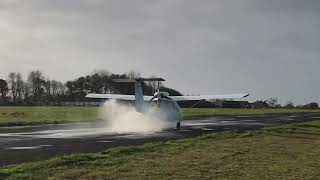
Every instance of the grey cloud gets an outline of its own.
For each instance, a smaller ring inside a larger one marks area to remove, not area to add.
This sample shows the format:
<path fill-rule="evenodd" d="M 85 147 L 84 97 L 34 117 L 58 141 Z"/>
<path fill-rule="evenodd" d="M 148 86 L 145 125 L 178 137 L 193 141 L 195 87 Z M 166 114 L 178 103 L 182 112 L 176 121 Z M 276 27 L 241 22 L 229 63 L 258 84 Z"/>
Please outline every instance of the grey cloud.
<path fill-rule="evenodd" d="M 319 95 L 320 85 L 316 83 L 319 75 L 318 68 L 320 64 L 320 26 L 319 19 L 320 1 L 312 0 L 301 1 L 297 0 L 245 0 L 241 1 L 221 0 L 134 0 L 74 0 L 66 1 L 58 0 L 54 1 L 36 0 L 22 1 L 0 1 L 0 52 L 1 56 L 0 67 L 0 76 L 5 77 L 9 71 L 21 71 L 25 74 L 33 68 L 39 68 L 46 72 L 50 77 L 62 80 L 68 80 L 88 73 L 97 68 L 106 68 L 118 73 L 124 72 L 132 69 L 140 71 L 146 76 L 155 75 L 164 77 L 168 80 L 167 84 L 186 93 L 227 93 L 248 91 L 253 93 L 252 99 L 272 97 L 278 97 L 283 101 L 293 100 L 297 103 L 303 103 L 313 100 L 319 101 Z"/>

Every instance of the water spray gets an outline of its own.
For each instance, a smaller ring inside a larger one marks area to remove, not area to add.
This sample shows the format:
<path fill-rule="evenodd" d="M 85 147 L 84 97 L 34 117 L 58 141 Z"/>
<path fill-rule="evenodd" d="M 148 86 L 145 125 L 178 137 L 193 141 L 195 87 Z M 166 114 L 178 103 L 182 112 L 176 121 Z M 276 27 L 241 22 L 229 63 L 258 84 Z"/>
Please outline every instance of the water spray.
<path fill-rule="evenodd" d="M 118 133 L 153 132 L 160 131 L 172 127 L 172 123 L 166 120 L 166 115 L 160 112 L 155 108 L 151 107 L 146 109 L 144 113 L 137 112 L 137 111 L 134 107 L 124 104 L 119 103 L 115 100 L 110 100 L 105 102 L 100 111 L 102 117 L 106 123 L 106 127 L 112 131 Z"/>

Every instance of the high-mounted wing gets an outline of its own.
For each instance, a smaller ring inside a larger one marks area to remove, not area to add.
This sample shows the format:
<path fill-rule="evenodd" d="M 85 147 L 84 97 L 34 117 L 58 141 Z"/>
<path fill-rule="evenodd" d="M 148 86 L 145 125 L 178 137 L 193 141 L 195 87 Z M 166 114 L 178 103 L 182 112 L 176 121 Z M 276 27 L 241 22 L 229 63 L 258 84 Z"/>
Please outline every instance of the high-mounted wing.
<path fill-rule="evenodd" d="M 227 99 L 225 100 L 234 99 L 239 99 L 244 98 L 249 96 L 249 94 L 231 94 L 227 95 L 207 95 L 189 96 L 170 96 L 170 98 L 176 101 L 186 101 L 203 100 L 222 100 Z"/>
<path fill-rule="evenodd" d="M 109 99 L 124 100 L 133 101 L 135 100 L 135 96 L 134 95 L 130 95 L 114 94 L 93 94 L 91 93 L 86 95 L 86 98 L 101 99 Z M 148 101 L 154 96 L 144 96 L 144 100 L 147 101 Z"/>

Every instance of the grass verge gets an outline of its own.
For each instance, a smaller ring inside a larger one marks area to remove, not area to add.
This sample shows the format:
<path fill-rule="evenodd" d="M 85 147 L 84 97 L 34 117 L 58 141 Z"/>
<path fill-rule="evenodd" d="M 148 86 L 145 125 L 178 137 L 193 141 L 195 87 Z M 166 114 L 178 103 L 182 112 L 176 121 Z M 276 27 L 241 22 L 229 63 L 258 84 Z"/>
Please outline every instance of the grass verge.
<path fill-rule="evenodd" d="M 70 122 L 92 121 L 98 119 L 98 107 L 66 107 L 44 106 L 0 106 L 0 126 L 26 125 L 41 124 L 63 123 Z"/>
<path fill-rule="evenodd" d="M 226 116 L 230 115 L 230 116 L 251 115 L 259 115 L 278 114 L 282 114 L 301 113 L 313 113 L 320 112 L 320 109 L 288 109 L 284 108 L 272 109 L 240 109 L 234 108 L 236 109 L 230 108 L 217 108 L 213 109 L 207 108 L 193 108 L 189 109 L 182 109 L 186 118 L 199 117 L 220 116 Z"/>
<path fill-rule="evenodd" d="M 320 121 L 303 123 L 263 129 L 246 131 L 231 131 L 211 134 L 196 138 L 158 143 L 148 144 L 140 146 L 119 147 L 98 153 L 82 154 L 78 154 L 56 158 L 49 160 L 4 167 L 0 168 L 0 179 L 320 179 Z"/>
<path fill-rule="evenodd" d="M 94 121 L 99 119 L 99 107 L 64 107 L 42 106 L 39 107 L 35 106 L 0 106 L 0 126 L 27 125 L 43 124 L 64 123 L 71 122 Z M 181 109 L 184 113 L 185 118 L 203 117 L 229 115 L 260 115 L 286 113 L 305 113 L 320 112 L 320 109 L 315 110 L 307 109 L 231 109 L 219 108 L 215 109 L 205 108 L 193 108 L 191 109 Z"/>

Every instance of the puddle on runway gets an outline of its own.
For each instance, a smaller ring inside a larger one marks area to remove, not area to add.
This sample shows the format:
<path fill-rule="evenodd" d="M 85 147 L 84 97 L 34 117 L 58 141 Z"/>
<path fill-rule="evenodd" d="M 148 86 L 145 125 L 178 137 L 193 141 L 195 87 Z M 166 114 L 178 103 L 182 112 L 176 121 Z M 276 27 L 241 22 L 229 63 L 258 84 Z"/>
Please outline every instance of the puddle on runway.
<path fill-rule="evenodd" d="M 113 134 L 110 129 L 104 128 L 84 128 L 82 129 L 78 129 L 60 130 L 50 130 L 40 131 L 31 133 L 27 133 L 31 136 L 37 138 L 74 138 L 91 136 L 102 135 Z"/>
<path fill-rule="evenodd" d="M 0 137 L 18 137 L 37 138 L 75 138 L 91 136 L 100 135 L 102 135 L 115 134 L 110 130 L 106 128 L 81 128 L 79 129 L 74 129 L 54 130 L 48 130 L 38 131 L 23 133 L 6 133 L 0 134 Z"/>
<path fill-rule="evenodd" d="M 51 147 L 54 145 L 40 145 L 38 146 L 32 146 L 18 147 L 10 147 L 6 149 L 8 150 L 27 150 L 40 149 L 46 147 Z"/>
<path fill-rule="evenodd" d="M 3 137 L 5 138 L 14 137 L 21 140 L 23 138 L 31 139 L 34 138 L 50 139 L 55 138 L 62 138 L 60 139 L 69 138 L 77 138 L 92 137 L 104 135 L 116 135 L 119 137 L 128 137 L 132 138 L 149 136 L 154 135 L 156 132 L 133 133 L 125 133 L 127 134 L 119 133 L 115 132 L 110 129 L 106 128 L 76 128 L 74 129 L 66 129 L 46 130 L 29 132 L 13 133 L 4 133 L 0 134 L 0 138 Z"/>
<path fill-rule="evenodd" d="M 320 117 L 310 117 L 308 118 L 315 119 L 320 119 Z"/>
<path fill-rule="evenodd" d="M 218 123 L 191 123 L 189 124 L 184 124 L 184 126 L 202 126 L 211 125 L 215 125 Z"/>
<path fill-rule="evenodd" d="M 216 129 L 206 128 L 201 128 L 202 130 L 207 131 L 214 131 Z"/>
<path fill-rule="evenodd" d="M 106 140 L 104 141 L 97 141 L 95 142 L 102 143 L 112 143 L 116 141 L 110 141 Z"/>

